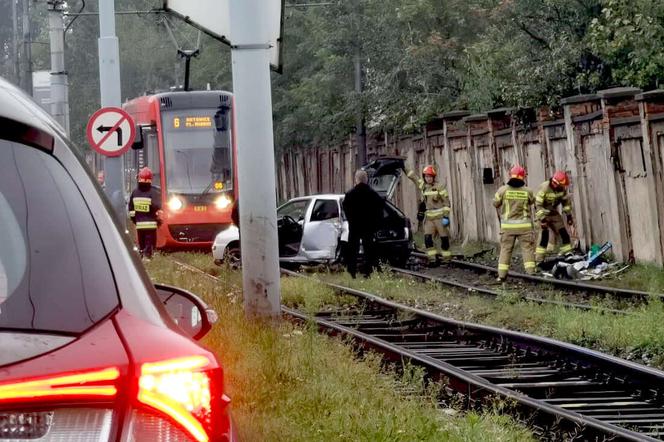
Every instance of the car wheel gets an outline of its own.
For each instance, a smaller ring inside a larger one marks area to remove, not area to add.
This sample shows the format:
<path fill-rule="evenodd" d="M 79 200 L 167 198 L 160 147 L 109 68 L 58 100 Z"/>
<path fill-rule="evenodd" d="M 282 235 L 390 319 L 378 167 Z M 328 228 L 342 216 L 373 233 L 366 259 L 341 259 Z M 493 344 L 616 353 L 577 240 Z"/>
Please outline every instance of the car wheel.
<path fill-rule="evenodd" d="M 241 267 L 241 252 L 239 246 L 231 245 L 226 248 L 225 253 L 225 260 L 231 268 L 236 269 Z"/>
<path fill-rule="evenodd" d="M 390 265 L 394 267 L 401 268 L 405 268 L 407 265 L 409 259 L 409 255 L 407 254 L 401 254 L 403 255 L 398 255 L 390 259 Z"/>

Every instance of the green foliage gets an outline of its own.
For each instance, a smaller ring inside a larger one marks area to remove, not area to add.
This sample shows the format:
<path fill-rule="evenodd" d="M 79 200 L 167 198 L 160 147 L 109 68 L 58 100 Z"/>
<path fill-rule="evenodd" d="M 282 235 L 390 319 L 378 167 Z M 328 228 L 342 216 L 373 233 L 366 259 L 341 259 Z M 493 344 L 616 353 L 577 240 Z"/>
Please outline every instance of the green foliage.
<path fill-rule="evenodd" d="M 600 16 L 593 20 L 589 36 L 591 46 L 612 68 L 613 78 L 617 83 L 647 88 L 658 86 L 659 80 L 664 74 L 664 3 L 656 0 L 606 0 Z"/>
<path fill-rule="evenodd" d="M 503 106 L 556 105 L 561 97 L 617 86 L 655 87 L 664 73 L 664 3 L 657 0 L 445 0 L 353 0 L 306 7 L 286 7 L 283 45 L 284 73 L 272 75 L 276 149 L 313 147 L 338 143 L 349 138 L 360 115 L 364 118 L 370 131 L 399 133 L 419 131 L 423 122 L 444 111 L 464 108 L 477 111 Z M 120 48 L 123 100 L 151 91 L 164 90 L 183 83 L 183 65 L 164 25 L 164 14 L 117 15 Z M 97 53 L 98 21 L 96 15 L 77 18 L 67 33 L 66 64 L 69 73 L 72 137 L 85 146 L 84 128 L 89 115 L 99 106 L 98 61 Z M 200 56 L 192 61 L 192 87 L 232 89 L 230 50 L 218 41 L 203 36 Z M 49 61 L 45 2 L 32 3 L 33 49 L 35 69 L 48 69 Z M 11 16 L 7 13 L 0 18 L 0 74 L 11 78 Z M 175 18 L 170 20 L 179 45 L 186 49 L 195 46 L 198 32 Z M 116 10 L 147 10 L 161 6 L 161 0 L 116 0 Z M 364 74 L 364 90 L 359 94 L 355 89 L 355 59 L 360 59 Z M 82 0 L 67 2 L 69 12 L 78 12 Z M 88 1 L 85 12 L 94 12 L 97 3 Z M 9 10 L 10 0 L 0 0 L 1 10 Z"/>

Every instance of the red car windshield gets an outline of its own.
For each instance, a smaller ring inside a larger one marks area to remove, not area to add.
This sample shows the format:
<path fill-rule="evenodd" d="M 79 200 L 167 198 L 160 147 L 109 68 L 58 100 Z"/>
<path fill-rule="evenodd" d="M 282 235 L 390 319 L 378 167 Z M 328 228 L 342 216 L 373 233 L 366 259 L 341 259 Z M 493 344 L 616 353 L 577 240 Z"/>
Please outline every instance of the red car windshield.
<path fill-rule="evenodd" d="M 0 330 L 39 331 L 72 334 L 80 333 L 104 318 L 118 306 L 119 300 L 109 263 L 95 223 L 81 194 L 72 179 L 54 157 L 35 148 L 0 139 Z"/>

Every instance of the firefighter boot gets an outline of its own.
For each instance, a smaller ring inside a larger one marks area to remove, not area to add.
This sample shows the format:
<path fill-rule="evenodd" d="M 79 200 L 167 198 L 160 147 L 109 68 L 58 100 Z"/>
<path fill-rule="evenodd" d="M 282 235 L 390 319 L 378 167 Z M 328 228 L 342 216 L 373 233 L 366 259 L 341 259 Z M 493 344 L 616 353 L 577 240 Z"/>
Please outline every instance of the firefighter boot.
<path fill-rule="evenodd" d="M 451 261 L 452 257 L 452 254 L 450 250 L 450 245 L 449 236 L 442 236 L 441 239 L 441 255 L 443 262 L 447 262 Z"/>
<path fill-rule="evenodd" d="M 436 257 L 437 253 L 435 248 L 432 234 L 425 234 L 424 240 L 429 267 L 433 267 L 437 265 Z"/>

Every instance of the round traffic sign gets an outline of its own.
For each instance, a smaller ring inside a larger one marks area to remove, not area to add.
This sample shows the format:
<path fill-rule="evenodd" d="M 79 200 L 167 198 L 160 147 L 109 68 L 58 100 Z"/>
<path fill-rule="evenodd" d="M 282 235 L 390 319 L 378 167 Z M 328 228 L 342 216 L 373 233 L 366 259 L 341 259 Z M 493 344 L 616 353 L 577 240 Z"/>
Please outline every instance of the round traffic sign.
<path fill-rule="evenodd" d="M 94 150 L 103 155 L 110 157 L 114 157 L 119 156 L 125 153 L 133 143 L 135 139 L 135 127 L 134 122 L 130 115 L 122 109 L 114 107 L 105 107 L 95 112 L 89 120 L 87 127 L 87 136 L 89 144 Z"/>

